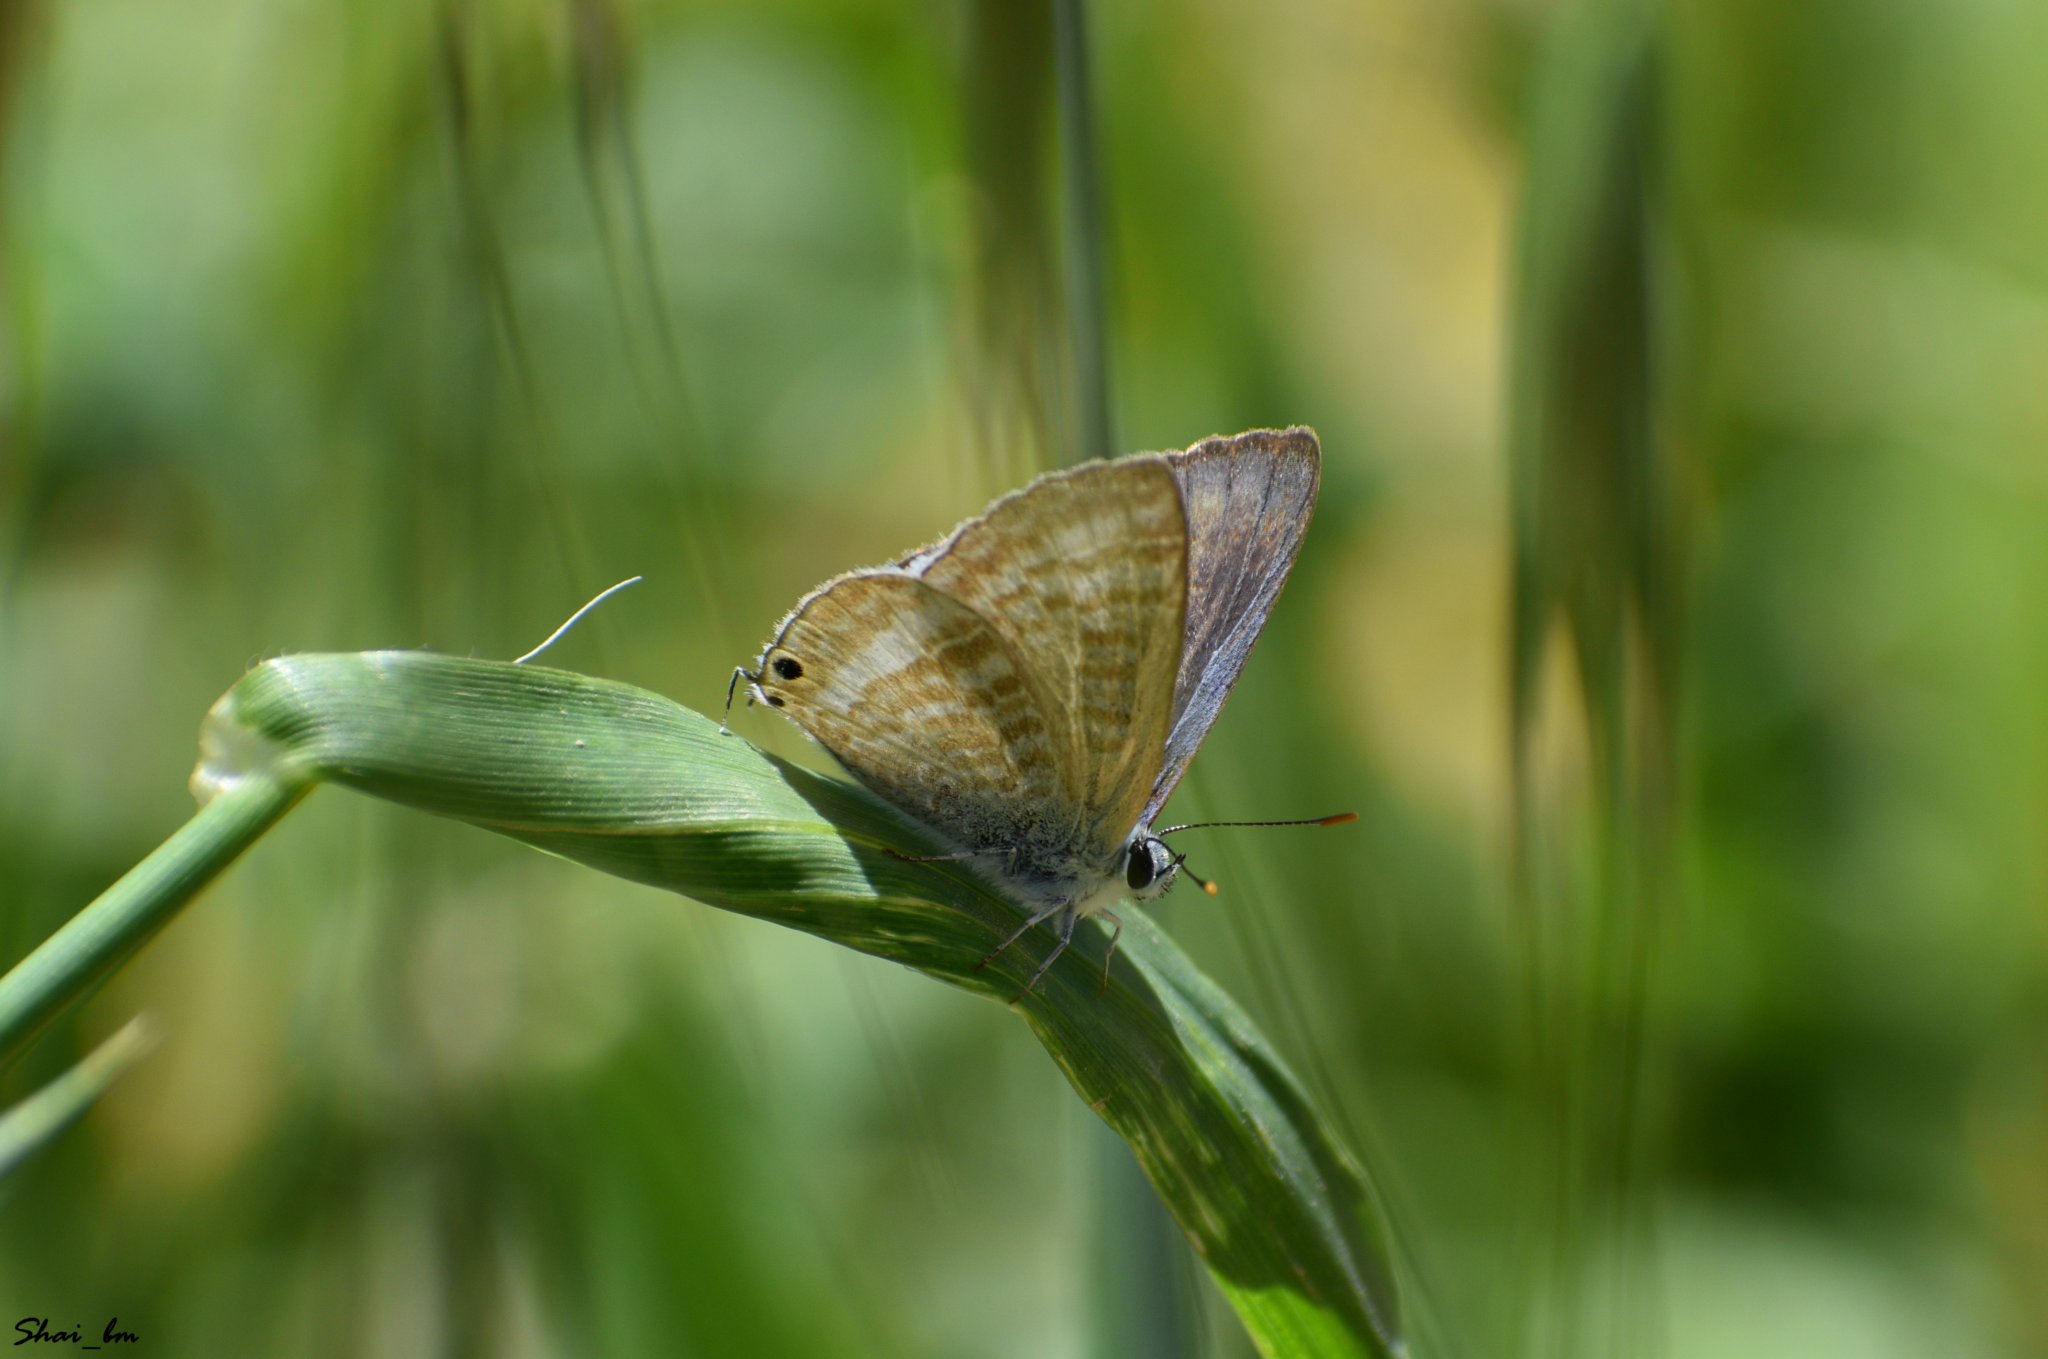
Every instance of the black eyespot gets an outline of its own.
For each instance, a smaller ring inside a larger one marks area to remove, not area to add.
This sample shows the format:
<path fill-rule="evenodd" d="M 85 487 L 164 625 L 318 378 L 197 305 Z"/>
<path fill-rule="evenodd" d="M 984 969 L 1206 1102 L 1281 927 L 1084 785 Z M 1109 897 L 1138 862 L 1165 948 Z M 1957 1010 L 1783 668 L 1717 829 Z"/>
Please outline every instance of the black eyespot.
<path fill-rule="evenodd" d="M 1134 891 L 1144 890 L 1154 879 L 1153 863 L 1149 841 L 1140 841 L 1130 846 L 1126 877 L 1128 887 Z"/>
<path fill-rule="evenodd" d="M 802 665 L 793 658 L 785 656 L 776 658 L 772 663 L 772 668 L 777 676 L 783 680 L 788 681 L 800 678 L 804 673 Z"/>
<path fill-rule="evenodd" d="M 769 705 L 779 709 L 785 706 L 785 702 L 781 697 L 773 695 L 769 695 L 766 700 Z"/>

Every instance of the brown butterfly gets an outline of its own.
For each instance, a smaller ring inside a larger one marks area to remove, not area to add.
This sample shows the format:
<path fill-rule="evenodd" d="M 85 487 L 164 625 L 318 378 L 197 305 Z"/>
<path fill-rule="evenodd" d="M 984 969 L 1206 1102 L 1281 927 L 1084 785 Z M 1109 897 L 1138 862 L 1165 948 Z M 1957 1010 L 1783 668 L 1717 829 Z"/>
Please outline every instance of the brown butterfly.
<path fill-rule="evenodd" d="M 982 961 L 986 965 L 1035 925 L 1055 917 L 1059 941 L 1018 997 L 1029 992 L 1068 944 L 1078 920 L 1100 913 L 1122 929 L 1109 907 L 1122 898 L 1153 899 L 1173 883 L 1185 858 L 1172 853 L 1152 824 L 1220 711 L 1295 561 L 1317 498 L 1321 454 L 1314 431 L 1301 427 L 1208 439 L 1182 452 L 1137 455 L 1050 473 L 994 503 L 939 542 L 887 566 L 840 575 L 803 598 L 751 668 L 733 677 L 827 748 L 863 784 L 960 850 L 930 858 L 970 860 L 1028 913 L 1025 922 Z"/>

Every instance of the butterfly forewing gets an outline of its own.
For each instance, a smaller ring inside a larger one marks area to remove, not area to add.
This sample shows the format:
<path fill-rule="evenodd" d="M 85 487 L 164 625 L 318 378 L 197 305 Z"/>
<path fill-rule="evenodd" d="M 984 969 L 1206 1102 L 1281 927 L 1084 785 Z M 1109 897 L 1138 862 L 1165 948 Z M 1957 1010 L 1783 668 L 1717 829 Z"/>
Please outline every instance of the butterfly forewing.
<path fill-rule="evenodd" d="M 1158 775 L 1141 815 L 1147 825 L 1154 820 L 1209 730 L 1258 637 L 1299 552 L 1317 498 L 1320 458 L 1314 431 L 1299 427 L 1283 431 L 1259 430 L 1227 439 L 1215 437 L 1164 458 L 1180 488 L 1187 522 L 1187 623 L 1173 693 L 1171 724 Z"/>
<path fill-rule="evenodd" d="M 1173 678 L 1180 660 L 1185 616 L 1187 531 L 1179 488 L 1162 459 L 1141 458 L 1087 465 L 1043 479 L 961 527 L 945 545 L 911 562 L 926 580 L 986 618 L 1030 668 L 1034 689 L 1063 720 L 1051 721 L 1062 784 L 1073 792 L 1077 850 L 1092 860 L 1116 856 L 1156 785 L 1172 715 Z"/>

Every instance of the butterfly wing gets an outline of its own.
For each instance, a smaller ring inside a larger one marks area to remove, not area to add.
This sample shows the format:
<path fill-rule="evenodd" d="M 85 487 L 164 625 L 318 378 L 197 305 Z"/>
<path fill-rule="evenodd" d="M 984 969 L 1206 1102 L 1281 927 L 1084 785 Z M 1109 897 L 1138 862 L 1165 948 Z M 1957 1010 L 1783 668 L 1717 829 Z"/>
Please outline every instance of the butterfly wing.
<path fill-rule="evenodd" d="M 1016 827 L 1058 822 L 1067 816 L 1073 795 L 1062 783 L 1054 750 L 1063 736 L 1009 645 L 973 609 L 914 577 L 897 571 L 853 573 L 829 583 L 804 601 L 763 656 L 759 686 L 765 698 L 820 742 L 869 788 L 962 846 L 982 848 L 1013 845 Z"/>
<path fill-rule="evenodd" d="M 1297 556 L 1313 512 L 1319 487 L 1320 453 L 1316 434 L 1304 426 L 1281 431 L 1259 430 L 1228 438 L 1212 438 L 1164 458 L 1180 489 L 1188 527 L 1186 630 L 1173 691 L 1172 716 L 1159 773 L 1141 815 L 1147 825 L 1155 819 L 1207 734 L 1265 624 Z"/>
<path fill-rule="evenodd" d="M 1180 657 L 1185 615 L 1187 530 L 1178 485 L 1162 459 L 1130 458 L 1052 474 L 997 502 L 910 568 L 986 617 L 1028 663 L 1049 706 L 1065 716 L 1064 746 L 1057 754 L 1084 813 L 1091 843 L 1117 849 L 1138 820 L 1161 766 L 1171 718 L 1172 681 Z"/>
<path fill-rule="evenodd" d="M 834 753 L 864 784 L 965 847 L 1017 849 L 1025 877 L 1049 878 L 1113 863 L 1157 779 L 1165 748 L 1184 625 L 1187 535 L 1178 484 L 1162 458 L 1088 465 L 1042 478 L 893 568 L 841 577 L 804 600 L 762 659 L 761 692 Z"/>

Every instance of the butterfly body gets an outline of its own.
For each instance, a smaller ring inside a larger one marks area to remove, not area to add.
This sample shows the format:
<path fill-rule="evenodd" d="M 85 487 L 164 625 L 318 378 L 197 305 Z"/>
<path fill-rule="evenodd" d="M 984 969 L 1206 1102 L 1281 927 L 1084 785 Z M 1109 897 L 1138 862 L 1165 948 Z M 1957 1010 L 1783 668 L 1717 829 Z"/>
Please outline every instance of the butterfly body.
<path fill-rule="evenodd" d="M 1077 922 L 1127 897 L 1152 898 L 1170 887 L 1179 867 L 1150 828 L 1221 706 L 1298 552 L 1319 483 L 1319 451 L 1312 431 L 1299 429 L 1208 440 L 1181 453 L 1145 454 L 1053 472 L 1002 498 L 939 542 L 883 567 L 840 575 L 801 600 L 746 676 L 751 697 L 777 708 L 828 749 L 858 780 L 958 848 L 955 854 L 1028 910 L 1026 926 L 1054 916 L 1063 942 Z"/>

